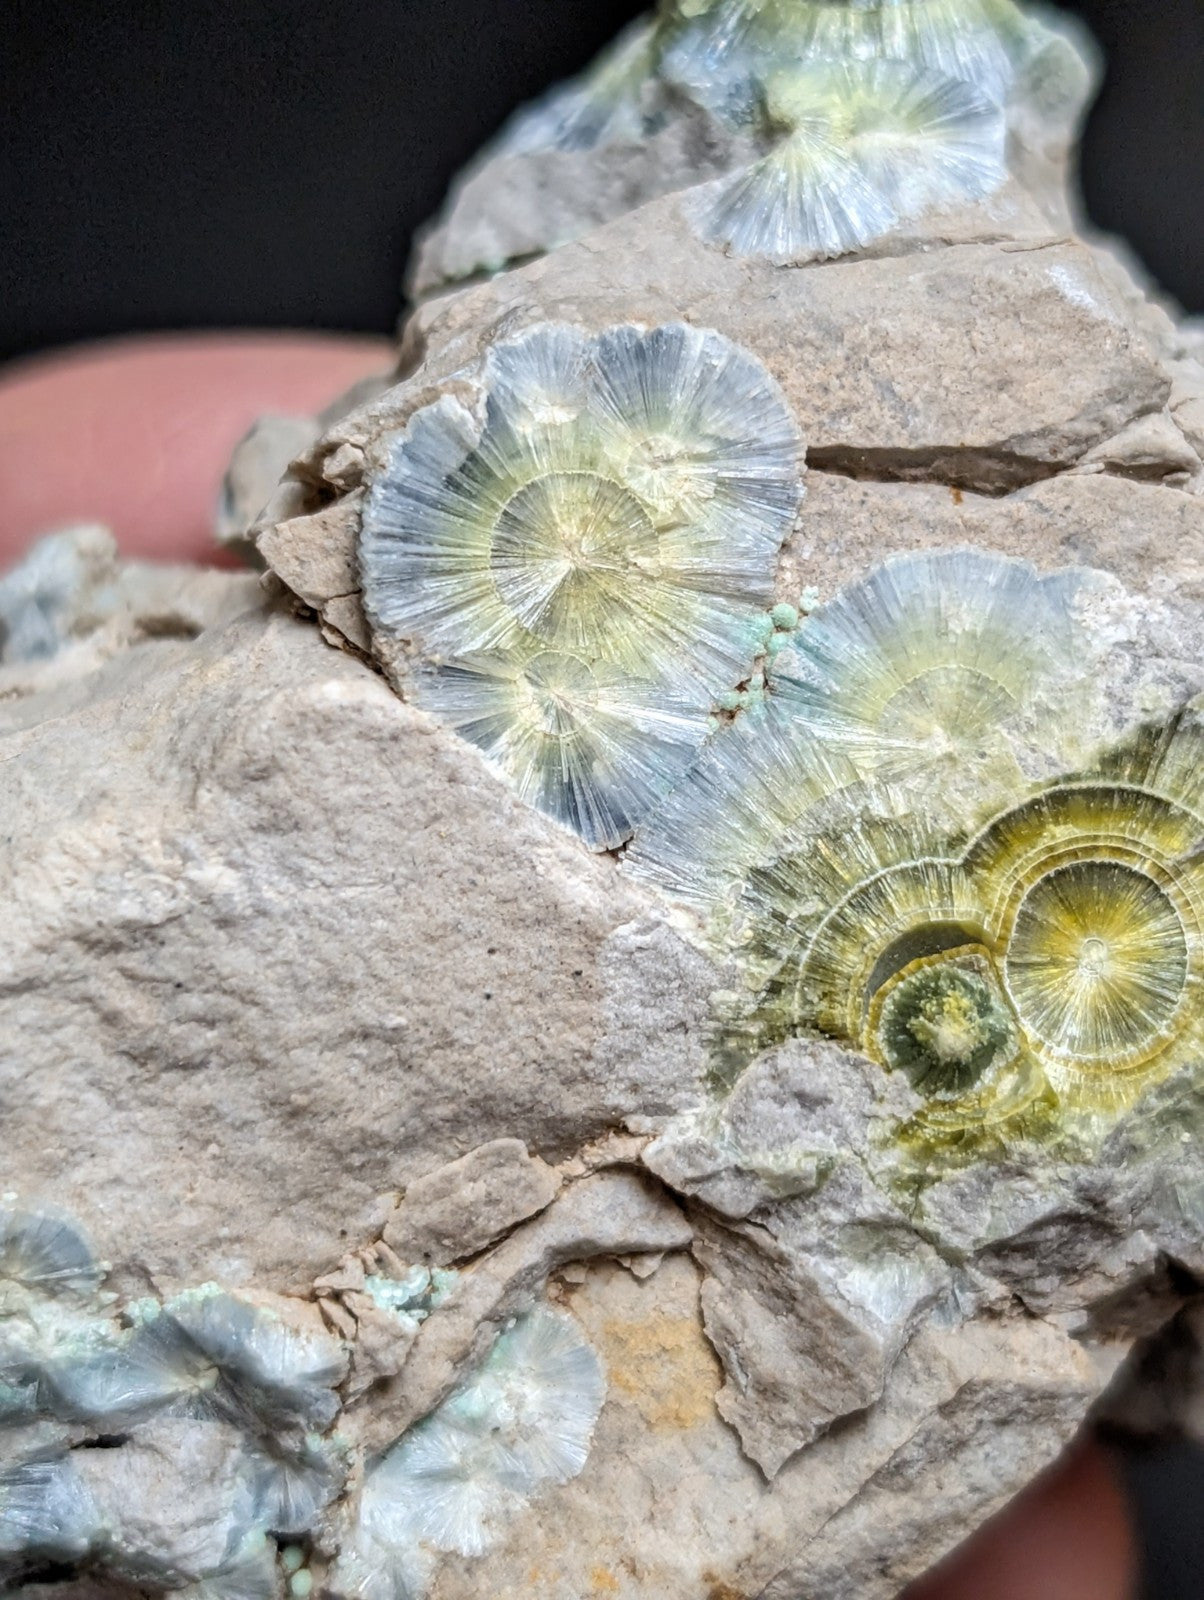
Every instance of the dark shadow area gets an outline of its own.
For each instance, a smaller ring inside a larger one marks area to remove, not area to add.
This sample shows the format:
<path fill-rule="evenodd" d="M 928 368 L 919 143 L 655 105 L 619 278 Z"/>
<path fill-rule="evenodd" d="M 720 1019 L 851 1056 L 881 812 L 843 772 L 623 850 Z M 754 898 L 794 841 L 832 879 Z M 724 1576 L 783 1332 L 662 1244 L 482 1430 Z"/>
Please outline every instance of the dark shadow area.
<path fill-rule="evenodd" d="M 1139 1600 L 1199 1600 L 1204 1591 L 1204 1450 L 1188 1442 L 1176 1441 L 1152 1447 L 1130 1447 L 1125 1454 L 1125 1470 L 1129 1491 L 1138 1514 L 1145 1581 Z"/>
<path fill-rule="evenodd" d="M 181 327 L 282 326 L 388 331 L 400 310 L 399 285 L 413 230 L 435 211 L 451 177 L 518 103 L 584 65 L 617 28 L 643 9 L 638 0 L 364 0 L 355 5 L 213 0 L 169 7 L 152 0 L 72 0 L 51 13 L 27 0 L 9 0 L 0 23 L 6 86 L 0 105 L 0 357 L 105 334 Z M 1168 290 L 1193 309 L 1204 305 L 1204 25 L 1200 0 L 1080 0 L 1073 8 L 1091 25 L 1111 58 L 1108 80 L 1087 135 L 1085 189 L 1094 220 L 1128 238 Z"/>

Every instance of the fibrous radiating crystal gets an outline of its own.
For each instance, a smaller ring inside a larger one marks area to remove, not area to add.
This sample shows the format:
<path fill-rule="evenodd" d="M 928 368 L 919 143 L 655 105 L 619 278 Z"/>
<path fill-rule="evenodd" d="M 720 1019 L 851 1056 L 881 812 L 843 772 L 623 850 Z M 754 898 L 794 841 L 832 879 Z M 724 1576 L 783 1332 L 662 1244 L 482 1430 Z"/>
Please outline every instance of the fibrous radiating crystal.
<path fill-rule="evenodd" d="M 419 275 L 422 284 L 504 264 L 507 252 L 556 247 L 609 214 L 677 190 L 700 237 L 733 253 L 793 265 L 863 250 L 929 211 L 981 202 L 1005 184 L 1011 167 L 1031 176 L 1036 161 L 1052 198 L 1060 180 L 1052 175 L 1090 91 L 1092 67 L 1060 27 L 1002 0 L 665 0 L 656 15 L 636 25 L 582 77 L 520 113 L 500 137 L 433 242 Z M 574 159 L 612 146 L 622 155 L 639 152 L 626 185 L 603 193 L 589 161 L 579 161 L 585 197 L 576 201 L 570 176 Z M 516 229 L 488 200 L 491 160 L 498 162 L 498 191 L 512 195 L 524 222 Z M 541 187 L 552 174 L 555 220 L 540 231 Z M 652 154 L 663 135 L 664 155 Z"/>
<path fill-rule="evenodd" d="M 872 863 L 889 864 L 894 852 L 912 853 L 918 824 L 931 848 L 978 815 L 987 816 L 1032 775 L 1071 767 L 1087 753 L 1078 739 L 1094 694 L 1091 651 L 1073 622 L 1079 576 L 1041 578 L 1030 565 L 982 552 L 963 550 L 917 554 L 887 561 L 808 618 L 767 667 L 768 698 L 721 731 L 656 817 L 640 831 L 627 856 L 629 868 L 689 903 L 716 910 L 730 899 L 750 869 L 786 854 L 794 837 L 820 860 L 831 836 L 835 877 L 821 892 L 829 900 L 848 871 L 870 873 Z M 850 804 L 857 805 L 860 826 L 845 842 L 837 836 Z"/>
<path fill-rule="evenodd" d="M 44 1210 L 30 1210 L 17 1206 L 0 1207 L 0 1294 L 4 1286 L 44 1295 L 87 1295 L 95 1290 L 103 1274 L 89 1246 L 73 1221 Z"/>
<path fill-rule="evenodd" d="M 0 1472 L 0 1557 L 37 1558 L 47 1561 L 72 1561 L 84 1557 L 101 1531 L 98 1513 L 69 1456 L 54 1459 L 31 1461 Z"/>
<path fill-rule="evenodd" d="M 64 1413 L 115 1431 L 161 1411 L 202 1419 L 223 1419 L 260 1428 L 325 1429 L 340 1406 L 333 1388 L 345 1373 L 346 1359 L 334 1341 L 306 1338 L 274 1315 L 211 1286 L 182 1294 L 164 1306 L 152 1305 L 120 1339 L 100 1341 L 93 1351 L 74 1350 L 49 1368 L 48 1380 Z"/>
<path fill-rule="evenodd" d="M 1091 693 L 1090 653 L 1073 618 L 1080 578 L 1073 574 L 1043 579 L 1030 565 L 981 551 L 922 553 L 883 564 L 809 619 L 770 666 L 771 681 L 784 721 L 797 721 L 828 748 L 845 753 L 861 774 L 883 781 L 929 781 L 935 772 L 943 783 L 987 793 L 1017 781 L 1020 771 L 1073 760 L 1082 711 Z"/>
<path fill-rule="evenodd" d="M 1196 848 L 1204 818 L 1199 725 L 1194 712 L 1102 756 L 1081 741 L 1096 719 L 1095 649 L 1082 622 L 1083 575 L 1042 578 L 1022 562 L 956 550 L 890 561 L 806 621 L 768 668 L 769 702 L 724 730 L 628 853 L 628 867 L 706 915 L 718 949 L 735 949 L 746 981 L 719 1026 L 719 1074 L 729 1077 L 767 1046 L 798 1032 L 834 1036 L 907 1077 L 927 1102 L 909 1133 L 931 1159 L 935 1148 L 964 1153 L 1007 1129 L 1012 1137 L 1110 1113 L 1168 1075 L 1200 1041 L 1198 994 L 1204 975 L 1204 872 Z"/>
<path fill-rule="evenodd" d="M 1006 126 L 1002 108 L 971 84 L 890 60 L 840 60 L 774 73 L 763 86 L 771 133 L 769 151 L 753 165 L 701 191 L 691 207 L 703 234 L 742 255 L 764 256 L 776 262 L 839 256 L 863 247 L 930 208 L 985 197 L 1005 181 Z"/>
<path fill-rule="evenodd" d="M 597 849 L 621 843 L 692 758 L 709 733 L 716 701 L 750 674 L 758 647 L 757 622 L 771 598 L 778 553 L 793 521 L 800 491 L 798 433 L 777 387 L 758 362 L 718 335 L 674 324 L 647 331 L 624 325 L 591 339 L 575 328 L 547 324 L 490 351 L 477 415 L 449 396 L 419 411 L 393 446 L 365 507 L 360 552 L 366 606 L 378 636 L 406 647 L 403 692 L 486 751 L 525 799 L 572 827 Z"/>
<path fill-rule="evenodd" d="M 543 1486 L 567 1482 L 581 1472 L 606 1391 L 600 1364 L 572 1319 L 542 1307 L 519 1319 L 499 1337 L 479 1370 L 428 1418 L 412 1427 L 370 1472 L 362 1494 L 358 1522 L 344 1548 L 337 1575 L 339 1592 L 366 1600 L 407 1600 L 425 1585 L 431 1550 L 478 1558 L 494 1543 L 504 1525 Z"/>
<path fill-rule="evenodd" d="M 272 1310 L 210 1285 L 169 1300 L 134 1302 L 119 1315 L 112 1296 L 100 1292 L 102 1270 L 78 1228 L 67 1219 L 34 1207 L 9 1205 L 0 1214 L 0 1478 L 0 1586 L 47 1562 L 91 1562 L 99 1571 L 205 1600 L 265 1600 L 277 1592 L 275 1549 L 268 1535 L 304 1534 L 345 1486 L 348 1462 L 328 1433 L 341 1403 L 335 1388 L 347 1371 L 347 1355 L 340 1344 L 319 1330 L 301 1330 Z M 197 1451 L 221 1465 L 214 1504 L 196 1517 L 211 1524 L 204 1538 L 175 1547 L 152 1536 L 160 1513 L 163 1474 L 179 1465 L 181 1494 Z M 88 1451 L 89 1435 L 118 1440 L 118 1448 Z M 66 1450 L 83 1438 L 85 1449 Z"/>
<path fill-rule="evenodd" d="M 1184 919 L 1171 894 L 1146 867 L 1104 859 L 1089 859 L 1058 867 L 1042 876 L 1025 897 L 1013 926 L 1006 961 L 1007 982 L 1026 1026 L 1050 1052 L 1073 1062 L 1098 1060 L 1120 1068 L 1163 1036 L 1187 997 L 1189 948 Z"/>
<path fill-rule="evenodd" d="M 1047 31 L 1008 0 L 808 0 L 670 0 L 665 10 L 665 74 L 709 97 L 723 91 L 750 101 L 758 82 L 777 65 L 821 60 L 893 60 L 971 84 L 1002 104 L 1016 91 L 1017 81 L 1029 59 L 1048 42 Z"/>

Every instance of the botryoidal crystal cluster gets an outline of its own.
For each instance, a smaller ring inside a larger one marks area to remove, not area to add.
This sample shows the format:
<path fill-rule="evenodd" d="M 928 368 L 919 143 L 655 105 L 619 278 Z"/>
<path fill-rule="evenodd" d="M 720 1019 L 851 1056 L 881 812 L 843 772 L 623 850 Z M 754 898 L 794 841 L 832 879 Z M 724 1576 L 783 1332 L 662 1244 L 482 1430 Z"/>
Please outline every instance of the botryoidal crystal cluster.
<path fill-rule="evenodd" d="M 1006 183 L 1011 168 L 1058 160 L 1072 140 L 1089 82 L 1080 39 L 1071 40 L 1061 23 L 1035 18 L 1009 0 L 665 0 L 656 16 L 635 24 L 584 77 L 517 116 L 465 181 L 419 259 L 418 289 L 500 267 L 517 256 L 564 243 L 586 228 L 659 194 L 688 190 L 685 207 L 699 238 L 734 254 L 787 264 L 837 257 L 875 244 L 928 212 L 984 199 Z M 625 165 L 624 182 L 600 202 L 573 200 L 573 174 L 592 157 L 606 152 Z M 495 217 L 481 201 L 490 186 L 504 199 Z"/>

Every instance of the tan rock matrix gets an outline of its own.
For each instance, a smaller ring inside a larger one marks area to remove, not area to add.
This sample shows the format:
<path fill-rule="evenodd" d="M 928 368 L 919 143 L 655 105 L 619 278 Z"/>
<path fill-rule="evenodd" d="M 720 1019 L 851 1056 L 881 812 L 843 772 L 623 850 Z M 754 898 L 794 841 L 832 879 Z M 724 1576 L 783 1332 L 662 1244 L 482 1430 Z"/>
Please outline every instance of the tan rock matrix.
<path fill-rule="evenodd" d="M 396 373 L 315 429 L 260 430 L 233 469 L 222 531 L 255 539 L 264 581 L 123 567 L 95 528 L 57 536 L 0 583 L 0 1059 L 6 1150 L 0 1197 L 0 1582 L 12 1593 L 435 1600 L 490 1594 L 688 1600 L 889 1600 L 1055 1457 L 1131 1353 L 1113 1414 L 1140 1413 L 1141 1341 L 1162 1328 L 1187 1353 L 1204 1259 L 1204 345 L 1073 220 L 1069 165 L 1092 74 L 1083 40 L 1002 0 L 670 0 L 584 77 L 518 118 L 464 178 L 418 252 Z M 265 466 L 303 447 L 248 530 Z"/>

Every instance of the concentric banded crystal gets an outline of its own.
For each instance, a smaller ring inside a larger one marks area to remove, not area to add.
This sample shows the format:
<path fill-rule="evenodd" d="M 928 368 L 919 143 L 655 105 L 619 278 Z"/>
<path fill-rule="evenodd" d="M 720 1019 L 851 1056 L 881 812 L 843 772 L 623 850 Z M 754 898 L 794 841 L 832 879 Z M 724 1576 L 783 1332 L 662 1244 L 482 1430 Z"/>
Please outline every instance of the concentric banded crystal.
<path fill-rule="evenodd" d="M 924 1106 L 903 1136 L 930 1163 L 1108 1116 L 1175 1072 L 1204 1046 L 1204 759 L 1204 738 L 1195 708 L 1102 753 L 1084 754 L 1086 730 L 1101 725 L 1094 646 L 1079 603 L 1092 587 L 1082 574 L 1041 579 L 1028 565 L 979 552 L 942 552 L 889 562 L 805 622 L 768 670 L 769 704 L 724 730 L 628 853 L 629 868 L 704 915 L 714 949 L 736 953 L 745 987 L 726 1002 L 716 1037 L 716 1078 L 729 1082 L 759 1051 L 801 1032 L 834 1036 L 908 1079 Z"/>
<path fill-rule="evenodd" d="M 402 691 L 484 750 L 528 801 L 572 827 L 597 849 L 620 844 L 708 737 L 717 700 L 750 676 L 761 642 L 758 627 L 772 596 L 779 550 L 793 522 L 800 494 L 800 442 L 785 399 L 759 362 L 718 335 L 674 324 L 647 331 L 623 325 L 593 338 L 574 328 L 545 324 L 489 353 L 477 414 L 448 396 L 419 411 L 395 443 L 368 497 L 360 548 L 366 607 L 378 636 L 405 649 Z"/>

